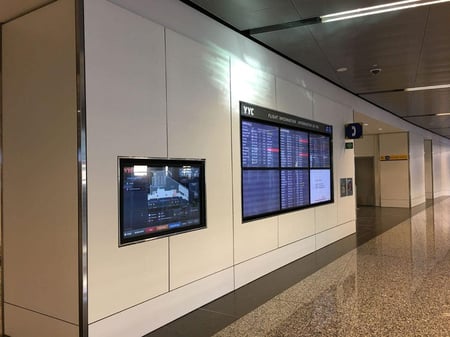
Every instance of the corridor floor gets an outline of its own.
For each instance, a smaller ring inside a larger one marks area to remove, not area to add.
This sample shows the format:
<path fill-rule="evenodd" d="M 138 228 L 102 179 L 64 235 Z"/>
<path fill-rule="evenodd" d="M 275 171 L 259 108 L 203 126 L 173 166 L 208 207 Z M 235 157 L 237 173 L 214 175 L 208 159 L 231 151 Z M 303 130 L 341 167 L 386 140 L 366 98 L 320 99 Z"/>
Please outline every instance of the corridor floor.
<path fill-rule="evenodd" d="M 201 308 L 146 336 L 151 337 L 247 337 L 289 337 L 312 336 L 342 337 L 361 336 L 432 336 L 441 337 L 450 336 L 450 198 L 445 198 L 412 210 L 393 208 L 360 208 L 357 213 L 357 235 L 353 235 L 290 264 Z"/>

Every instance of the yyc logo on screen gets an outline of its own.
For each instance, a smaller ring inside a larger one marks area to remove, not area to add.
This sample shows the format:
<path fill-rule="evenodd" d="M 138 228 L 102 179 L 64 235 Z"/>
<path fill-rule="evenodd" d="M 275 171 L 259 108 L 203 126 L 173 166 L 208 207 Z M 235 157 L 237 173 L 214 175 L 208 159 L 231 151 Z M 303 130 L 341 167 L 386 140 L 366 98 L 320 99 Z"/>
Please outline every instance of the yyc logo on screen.
<path fill-rule="evenodd" d="M 244 105 L 243 107 L 244 111 L 244 115 L 253 116 L 254 116 L 254 108 L 250 107 L 248 107 Z"/>

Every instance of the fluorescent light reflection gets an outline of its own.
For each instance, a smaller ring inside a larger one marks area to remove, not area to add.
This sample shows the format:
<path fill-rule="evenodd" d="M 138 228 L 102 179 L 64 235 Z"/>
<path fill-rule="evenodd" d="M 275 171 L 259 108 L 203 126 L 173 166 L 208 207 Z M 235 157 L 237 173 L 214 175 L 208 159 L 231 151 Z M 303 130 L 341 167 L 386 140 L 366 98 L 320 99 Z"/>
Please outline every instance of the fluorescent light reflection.
<path fill-rule="evenodd" d="M 438 113 L 434 115 L 436 116 L 450 116 L 450 112 L 446 113 Z"/>
<path fill-rule="evenodd" d="M 402 1 L 396 2 L 375 6 L 346 11 L 325 15 L 320 17 L 323 23 L 328 22 L 344 20 L 359 17 L 389 12 L 418 7 L 422 6 L 438 4 L 442 3 L 449 2 L 450 0 L 437 0 L 431 1 L 411 0 Z"/>
<path fill-rule="evenodd" d="M 404 91 L 415 91 L 430 90 L 443 89 L 450 88 L 450 84 L 442 84 L 444 85 L 439 85 L 427 86 L 419 87 L 405 88 Z"/>

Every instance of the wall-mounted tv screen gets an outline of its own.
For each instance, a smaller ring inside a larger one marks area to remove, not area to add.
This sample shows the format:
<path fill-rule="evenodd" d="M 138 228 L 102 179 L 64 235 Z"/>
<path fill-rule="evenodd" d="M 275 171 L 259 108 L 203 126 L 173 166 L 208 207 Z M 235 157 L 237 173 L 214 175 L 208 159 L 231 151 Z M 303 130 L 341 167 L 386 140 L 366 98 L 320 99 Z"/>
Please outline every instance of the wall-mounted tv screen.
<path fill-rule="evenodd" d="M 205 164 L 205 160 L 197 160 L 146 158 L 118 157 L 119 179 L 119 244 L 123 245 L 157 237 L 206 227 Z"/>
<path fill-rule="evenodd" d="M 267 216 L 333 202 L 332 145 L 332 126 L 243 102 L 240 102 L 241 124 L 242 209 L 242 217 L 245 222 Z"/>

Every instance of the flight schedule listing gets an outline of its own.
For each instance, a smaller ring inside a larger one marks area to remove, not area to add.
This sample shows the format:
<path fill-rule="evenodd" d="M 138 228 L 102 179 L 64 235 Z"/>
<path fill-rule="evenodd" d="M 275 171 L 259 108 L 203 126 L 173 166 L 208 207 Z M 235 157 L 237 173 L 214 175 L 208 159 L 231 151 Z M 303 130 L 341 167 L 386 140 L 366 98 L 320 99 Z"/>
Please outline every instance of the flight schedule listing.
<path fill-rule="evenodd" d="M 309 170 L 305 169 L 297 169 L 293 170 L 281 170 L 281 208 L 285 209 L 304 206 L 309 204 Z"/>
<path fill-rule="evenodd" d="M 311 168 L 329 168 L 331 163 L 330 162 L 330 138 L 327 136 L 312 134 L 310 136 L 310 160 Z"/>
<path fill-rule="evenodd" d="M 280 147 L 281 163 L 281 167 L 302 168 L 308 168 L 308 155 L 309 151 L 308 149 L 309 143 L 308 138 L 308 134 L 309 133 L 290 129 L 280 128 Z"/>
<path fill-rule="evenodd" d="M 279 128 L 274 126 L 248 121 L 242 121 L 241 127 L 242 155 L 242 167 L 266 167 L 270 168 L 279 166 Z"/>
<path fill-rule="evenodd" d="M 279 192 L 280 188 L 279 179 L 279 174 L 278 170 L 245 170 L 242 177 L 243 199 L 243 216 L 248 217 L 256 215 L 278 211 L 280 203 L 279 198 Z"/>

